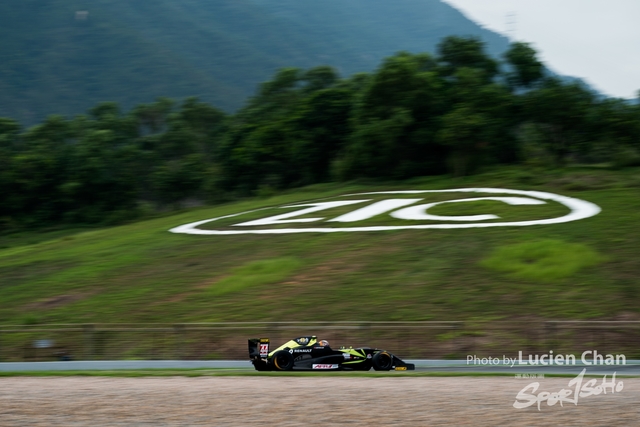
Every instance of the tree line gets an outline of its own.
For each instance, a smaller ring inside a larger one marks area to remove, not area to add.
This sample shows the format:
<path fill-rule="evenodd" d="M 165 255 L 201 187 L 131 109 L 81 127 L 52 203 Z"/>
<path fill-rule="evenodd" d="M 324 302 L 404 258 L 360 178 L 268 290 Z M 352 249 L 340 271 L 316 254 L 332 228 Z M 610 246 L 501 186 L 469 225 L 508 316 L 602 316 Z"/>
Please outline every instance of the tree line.
<path fill-rule="evenodd" d="M 123 113 L 116 103 L 105 102 L 74 118 L 51 116 L 38 125 L 23 130 L 17 121 L 0 117 L 0 230 L 51 224 L 112 224 L 144 216 L 151 212 L 196 203 L 213 203 L 315 183 L 366 178 L 398 179 L 437 174 L 468 175 L 484 166 L 527 162 L 562 166 L 568 162 L 640 164 L 640 107 L 623 100 L 603 97 L 579 82 L 564 80 L 550 74 L 527 43 L 513 43 L 500 62 L 487 55 L 479 39 L 452 36 L 442 40 L 434 54 L 401 52 L 385 59 L 376 71 L 343 78 L 332 67 L 320 66 L 309 69 L 287 68 L 279 70 L 270 81 L 263 83 L 242 109 L 230 115 L 193 97 L 178 103 L 165 97 Z"/>

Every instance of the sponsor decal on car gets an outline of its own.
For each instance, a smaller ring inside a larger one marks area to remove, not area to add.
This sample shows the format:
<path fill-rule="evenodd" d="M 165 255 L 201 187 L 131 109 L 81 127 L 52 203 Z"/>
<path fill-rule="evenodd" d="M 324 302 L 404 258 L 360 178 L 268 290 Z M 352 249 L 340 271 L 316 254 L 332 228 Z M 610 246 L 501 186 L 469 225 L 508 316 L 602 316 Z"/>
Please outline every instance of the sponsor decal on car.
<path fill-rule="evenodd" d="M 590 202 L 579 199 L 546 192 L 493 188 L 463 188 L 459 189 L 392 191 L 349 194 L 335 197 L 334 201 L 303 202 L 289 205 L 269 207 L 199 221 L 172 228 L 169 232 L 203 235 L 276 234 L 315 232 L 329 233 L 340 232 L 435 229 L 451 229 L 542 225 L 564 223 L 588 218 L 598 214 L 602 210 L 598 206 Z M 537 206 L 555 203 L 568 208 L 569 212 L 559 216 L 544 219 L 545 211 L 540 211 L 540 218 L 535 219 L 508 221 L 500 220 L 499 216 L 488 212 L 474 215 L 441 215 L 434 212 L 438 206 L 456 206 L 462 203 L 466 204 L 487 201 L 499 202 L 511 206 Z M 388 215 L 399 221 L 394 225 L 340 226 L 334 224 L 355 224 L 368 219 L 370 223 L 376 218 L 385 218 L 384 222 L 388 224 Z M 435 200 L 434 195 L 447 193 L 468 193 L 482 195 L 478 197 L 464 197 L 452 200 Z M 204 229 L 199 227 L 209 223 L 223 220 L 233 218 L 236 222 L 219 226 L 215 229 Z M 243 220 L 242 216 L 249 215 L 255 219 L 255 212 L 265 212 L 265 216 L 257 219 Z M 290 211 L 273 215 L 267 211 L 281 211 L 282 208 Z M 322 217 L 307 217 L 318 212 L 322 212 Z M 353 206 L 354 210 L 344 213 L 346 206 Z M 303 225 L 313 223 L 312 227 Z M 295 224 L 300 228 L 292 228 Z"/>
<path fill-rule="evenodd" d="M 294 349 L 293 352 L 298 353 L 309 353 L 313 350 L 311 349 Z"/>
<path fill-rule="evenodd" d="M 259 353 L 261 357 L 265 357 L 268 355 L 269 345 L 268 343 L 260 343 L 259 346 Z"/>
<path fill-rule="evenodd" d="M 312 369 L 336 369 L 340 366 L 337 364 L 313 364 L 312 367 Z"/>

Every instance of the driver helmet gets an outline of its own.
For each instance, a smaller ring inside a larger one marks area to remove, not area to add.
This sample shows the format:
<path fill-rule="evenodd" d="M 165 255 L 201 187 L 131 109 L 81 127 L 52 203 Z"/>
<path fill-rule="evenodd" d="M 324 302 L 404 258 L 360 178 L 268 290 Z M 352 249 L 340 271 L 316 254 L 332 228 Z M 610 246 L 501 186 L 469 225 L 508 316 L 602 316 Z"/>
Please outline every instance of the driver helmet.
<path fill-rule="evenodd" d="M 329 347 L 329 342 L 326 340 L 321 340 L 317 343 L 321 346 L 325 347 Z"/>

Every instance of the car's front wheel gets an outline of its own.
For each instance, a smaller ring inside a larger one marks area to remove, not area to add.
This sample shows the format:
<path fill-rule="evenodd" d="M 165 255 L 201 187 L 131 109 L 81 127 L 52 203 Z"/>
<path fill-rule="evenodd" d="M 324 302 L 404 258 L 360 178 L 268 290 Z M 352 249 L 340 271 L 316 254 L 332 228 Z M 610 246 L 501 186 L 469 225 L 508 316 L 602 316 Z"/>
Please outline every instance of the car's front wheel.
<path fill-rule="evenodd" d="M 272 363 L 275 369 L 279 371 L 285 371 L 292 370 L 294 363 L 294 359 L 292 354 L 285 350 L 281 350 L 276 352 L 272 358 Z"/>
<path fill-rule="evenodd" d="M 388 353 L 383 351 L 383 352 L 376 353 L 373 357 L 372 362 L 374 370 L 379 371 L 388 371 L 392 369 L 393 363 L 393 356 Z"/>

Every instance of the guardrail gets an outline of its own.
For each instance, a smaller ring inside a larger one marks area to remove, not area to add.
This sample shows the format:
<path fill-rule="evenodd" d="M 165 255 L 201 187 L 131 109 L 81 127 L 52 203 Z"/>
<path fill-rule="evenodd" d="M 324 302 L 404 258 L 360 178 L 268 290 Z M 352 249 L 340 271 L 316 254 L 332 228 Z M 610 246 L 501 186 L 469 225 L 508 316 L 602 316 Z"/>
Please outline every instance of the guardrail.
<path fill-rule="evenodd" d="M 464 359 L 468 354 L 483 357 L 517 356 L 520 351 L 526 354 L 545 354 L 552 350 L 557 354 L 579 354 L 588 350 L 595 350 L 601 354 L 625 354 L 627 358 L 640 358 L 640 321 L 539 321 L 517 322 L 495 321 L 449 321 L 381 322 L 235 322 L 213 323 L 147 324 L 63 324 L 0 326 L 0 361 L 97 360 L 218 360 L 247 358 L 247 339 L 253 337 L 269 337 L 275 345 L 301 335 L 315 335 L 330 342 L 331 346 L 368 346 L 388 349 L 404 358 Z"/>

